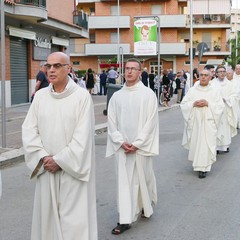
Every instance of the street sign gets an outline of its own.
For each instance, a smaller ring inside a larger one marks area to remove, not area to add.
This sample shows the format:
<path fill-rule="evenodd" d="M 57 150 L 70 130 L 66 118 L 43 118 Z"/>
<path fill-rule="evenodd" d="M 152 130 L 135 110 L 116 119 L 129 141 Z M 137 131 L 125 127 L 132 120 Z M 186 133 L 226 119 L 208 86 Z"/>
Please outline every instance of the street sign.
<path fill-rule="evenodd" d="M 199 62 L 198 66 L 199 66 L 202 58 L 203 53 L 207 52 L 208 50 L 209 52 L 209 48 L 208 45 L 204 42 L 202 42 L 197 45 L 197 49 L 199 53 L 198 54 L 198 58 Z"/>
<path fill-rule="evenodd" d="M 197 50 L 203 54 L 204 53 L 208 51 L 209 49 L 208 45 L 204 42 L 202 42 L 197 45 Z"/>

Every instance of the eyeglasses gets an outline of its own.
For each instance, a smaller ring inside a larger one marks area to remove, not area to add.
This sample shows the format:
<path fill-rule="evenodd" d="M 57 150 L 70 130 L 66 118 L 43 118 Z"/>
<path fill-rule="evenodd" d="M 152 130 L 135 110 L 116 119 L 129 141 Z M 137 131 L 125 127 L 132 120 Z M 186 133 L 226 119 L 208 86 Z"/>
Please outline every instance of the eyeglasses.
<path fill-rule="evenodd" d="M 200 74 L 200 76 L 205 76 L 206 77 L 210 75 L 208 74 Z"/>
<path fill-rule="evenodd" d="M 43 65 L 48 69 L 46 70 L 50 70 L 51 68 L 52 67 L 56 69 L 59 69 L 64 66 L 68 65 L 70 64 L 66 64 L 57 63 L 53 64 L 47 64 Z"/>
<path fill-rule="evenodd" d="M 225 73 L 227 71 L 217 71 L 217 73 Z"/>
<path fill-rule="evenodd" d="M 134 67 L 126 67 L 125 70 L 126 72 L 133 71 L 139 71 L 141 70 Z"/>

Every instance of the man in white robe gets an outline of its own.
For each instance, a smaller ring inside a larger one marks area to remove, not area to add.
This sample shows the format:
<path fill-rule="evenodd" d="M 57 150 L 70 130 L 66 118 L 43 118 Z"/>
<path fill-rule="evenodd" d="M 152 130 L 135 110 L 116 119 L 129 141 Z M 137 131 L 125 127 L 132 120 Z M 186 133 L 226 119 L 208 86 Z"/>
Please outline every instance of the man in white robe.
<path fill-rule="evenodd" d="M 235 85 L 236 90 L 238 95 L 238 106 L 237 111 L 238 109 L 238 113 L 237 118 L 238 116 L 237 128 L 240 128 L 240 64 L 237 64 L 235 67 L 235 71 L 233 77 L 233 81 Z"/>
<path fill-rule="evenodd" d="M 0 198 L 1 200 L 2 192 L 2 182 L 1 173 L 1 169 L 0 172 Z"/>
<path fill-rule="evenodd" d="M 229 152 L 229 148 L 231 143 L 231 138 L 235 136 L 237 134 L 237 130 L 236 113 L 234 106 L 236 103 L 237 95 L 233 83 L 226 78 L 226 69 L 224 66 L 220 65 L 216 68 L 216 71 L 217 77 L 215 78 L 211 81 L 211 85 L 220 93 L 223 100 L 225 104 L 224 112 L 223 112 L 218 130 L 218 134 L 217 151 L 224 152 Z"/>
<path fill-rule="evenodd" d="M 39 90 L 36 94 L 22 127 L 22 133 L 23 145 L 25 152 L 25 160 L 27 165 L 31 171 L 31 178 L 36 178 L 36 184 L 31 239 L 36 240 L 97 240 L 96 202 L 95 191 L 95 165 L 94 142 L 94 119 L 93 106 L 91 97 L 87 91 L 77 85 L 68 75 L 70 66 L 68 56 L 61 52 L 55 52 L 49 55 L 46 65 L 48 77 L 50 81 L 49 87 Z"/>
<path fill-rule="evenodd" d="M 233 87 L 236 92 L 236 97 L 234 102 L 233 103 L 233 108 L 234 116 L 236 120 L 237 124 L 237 128 L 239 128 L 240 124 L 239 119 L 240 121 L 240 77 L 238 80 L 235 76 L 234 78 L 234 72 L 232 68 L 228 68 L 226 74 L 227 79 L 233 84 Z"/>
<path fill-rule="evenodd" d="M 200 80 L 195 83 L 193 87 L 189 90 L 187 94 L 183 99 L 180 105 L 185 122 L 184 132 L 183 137 L 182 145 L 189 151 L 188 159 L 193 162 L 193 170 L 199 172 L 199 178 L 206 178 L 206 173 L 210 171 L 212 165 L 216 160 L 217 130 L 224 107 L 224 104 L 219 92 L 214 89 L 209 83 L 212 74 L 209 70 L 205 69 L 200 74 Z"/>
<path fill-rule="evenodd" d="M 115 92 L 109 102 L 108 109 L 108 137 L 106 153 L 106 158 L 115 155 L 117 167 L 117 180 L 118 184 L 117 188 L 119 220 L 119 224 L 112 230 L 112 234 L 119 234 L 130 228 L 130 224 L 137 220 L 138 216 L 142 213 L 142 217 L 150 217 L 153 213 L 153 209 L 152 205 L 157 203 L 157 197 L 156 182 L 152 164 L 152 157 L 158 155 L 159 151 L 159 140 L 158 111 L 157 98 L 151 89 L 145 87 L 141 81 L 139 81 L 141 74 L 141 63 L 136 59 L 129 59 L 126 64 L 125 69 L 125 76 L 126 82 L 121 90 Z"/>

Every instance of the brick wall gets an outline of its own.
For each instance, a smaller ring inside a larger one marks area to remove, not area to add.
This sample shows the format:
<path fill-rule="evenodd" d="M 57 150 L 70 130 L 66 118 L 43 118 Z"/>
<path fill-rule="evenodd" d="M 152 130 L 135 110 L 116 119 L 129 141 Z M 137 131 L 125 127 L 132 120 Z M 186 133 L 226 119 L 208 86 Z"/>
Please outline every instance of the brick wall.
<path fill-rule="evenodd" d="M 73 22 L 74 0 L 58 0 L 56 4 L 56 1 L 50 1 L 52 0 L 48 1 L 47 2 L 48 17 L 53 18 L 59 20 L 68 24 L 72 24 Z"/>

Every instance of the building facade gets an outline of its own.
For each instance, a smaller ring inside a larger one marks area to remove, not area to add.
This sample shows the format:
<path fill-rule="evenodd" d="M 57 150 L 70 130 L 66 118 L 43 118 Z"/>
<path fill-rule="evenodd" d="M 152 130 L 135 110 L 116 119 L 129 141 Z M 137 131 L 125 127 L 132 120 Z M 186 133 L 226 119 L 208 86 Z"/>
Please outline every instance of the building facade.
<path fill-rule="evenodd" d="M 106 68 L 112 63 L 116 63 L 117 56 L 121 53 L 125 59 L 134 56 L 134 36 L 133 27 L 135 18 L 141 16 L 158 16 L 160 20 L 160 64 L 163 69 L 167 69 L 172 68 L 175 72 L 182 69 L 186 70 L 190 69 L 189 53 L 190 41 L 190 1 L 186 0 L 158 0 L 160 1 L 145 0 L 141 1 L 137 0 L 132 1 L 124 0 L 117 1 L 103 0 L 78 0 L 77 9 L 78 12 L 88 12 L 88 17 L 89 39 L 80 39 L 78 38 L 70 40 L 70 54 L 72 63 L 76 69 L 85 70 L 90 66 L 96 72 L 100 72 L 102 67 Z M 196 48 L 196 56 L 194 60 L 194 67 L 202 67 L 208 63 L 218 64 L 223 62 L 225 56 L 230 54 L 228 43 L 227 29 L 230 29 L 230 18 L 231 0 L 193 0 L 192 12 L 193 18 L 193 47 Z M 140 56 L 143 66 L 148 68 L 148 70 L 157 70 L 158 64 L 157 56 Z M 198 57 L 198 44 L 205 42 L 208 47 L 208 51 L 204 53 L 200 63 Z"/>
<path fill-rule="evenodd" d="M 83 27 L 74 23 L 76 18 L 74 1 L 62 0 L 4 0 L 5 26 L 5 73 L 6 71 L 5 83 L 6 107 L 14 105 L 28 103 L 35 87 L 36 77 L 40 67 L 40 63 L 46 61 L 47 57 L 51 52 L 58 51 L 63 51 L 69 54 L 69 43 L 71 38 L 89 37 L 87 27 Z"/>

